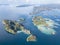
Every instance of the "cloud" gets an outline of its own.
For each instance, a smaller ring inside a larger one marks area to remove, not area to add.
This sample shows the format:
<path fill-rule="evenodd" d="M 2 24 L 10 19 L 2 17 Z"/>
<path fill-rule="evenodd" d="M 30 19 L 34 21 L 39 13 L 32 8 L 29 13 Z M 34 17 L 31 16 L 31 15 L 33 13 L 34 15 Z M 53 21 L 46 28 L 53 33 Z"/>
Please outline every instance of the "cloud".
<path fill-rule="evenodd" d="M 8 4 L 8 1 L 6 0 L 0 0 L 0 4 Z"/>
<path fill-rule="evenodd" d="M 49 4 L 54 3 L 52 4 L 56 3 L 60 3 L 60 0 L 30 0 L 30 3 L 37 4 Z"/>
<path fill-rule="evenodd" d="M 60 4 L 60 0 L 0 0 L 0 4 L 7 4 L 12 5 L 16 5 L 29 4 L 50 4 L 52 3 L 55 4 L 53 3 Z"/>

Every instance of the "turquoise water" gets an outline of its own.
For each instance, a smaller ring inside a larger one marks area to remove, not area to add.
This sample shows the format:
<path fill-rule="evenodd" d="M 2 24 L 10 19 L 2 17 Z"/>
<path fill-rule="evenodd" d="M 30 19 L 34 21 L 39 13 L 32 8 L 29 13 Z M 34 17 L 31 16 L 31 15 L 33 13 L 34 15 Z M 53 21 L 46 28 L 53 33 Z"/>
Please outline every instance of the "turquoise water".
<path fill-rule="evenodd" d="M 55 29 L 57 33 L 54 35 L 46 35 L 42 33 L 38 30 L 36 26 L 33 25 L 32 20 L 32 15 L 29 15 L 30 11 L 31 13 L 33 9 L 33 7 L 20 7 L 22 8 L 18 7 L 20 8 L 14 7 L 4 6 L 0 6 L 0 45 L 6 45 L 4 44 L 9 45 L 60 45 L 60 25 L 56 26 L 59 28 L 53 28 Z M 35 42 L 26 42 L 26 39 L 28 35 L 24 34 L 25 33 L 21 33 L 14 35 L 10 34 L 5 31 L 4 26 L 2 23 L 2 20 L 6 19 L 13 20 L 19 20 L 21 18 L 25 18 L 25 22 L 23 23 L 24 27 L 30 30 L 32 34 L 36 35 L 37 39 L 37 41 Z M 54 9 L 49 11 L 44 11 L 38 14 L 34 15 L 35 16 L 39 15 L 45 18 L 49 18 L 60 24 L 60 21 L 55 20 L 58 19 L 60 19 L 60 10 L 58 9 Z M 57 16 L 58 17 L 55 16 L 56 14 Z"/>

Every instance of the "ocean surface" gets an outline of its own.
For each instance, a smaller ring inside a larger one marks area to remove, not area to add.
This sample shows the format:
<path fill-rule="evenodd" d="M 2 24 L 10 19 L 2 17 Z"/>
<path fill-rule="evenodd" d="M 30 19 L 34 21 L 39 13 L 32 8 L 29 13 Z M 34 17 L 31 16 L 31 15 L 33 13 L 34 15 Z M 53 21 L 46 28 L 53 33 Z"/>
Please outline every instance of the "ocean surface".
<path fill-rule="evenodd" d="M 48 11 L 44 11 L 38 14 L 34 15 L 30 15 L 29 13 L 33 11 L 33 6 L 23 7 L 18 7 L 4 6 L 0 6 L 0 45 L 60 45 L 60 21 L 59 22 L 60 16 L 60 9 L 55 9 Z M 16 21 L 20 19 L 20 18 L 24 18 L 25 20 L 24 24 L 23 22 L 24 27 L 30 30 L 32 34 L 33 34 L 37 37 L 37 41 L 35 42 L 28 42 L 27 43 L 26 38 L 29 36 L 23 33 L 19 33 L 15 35 L 13 35 L 9 33 L 6 32 L 4 28 L 4 24 L 3 26 L 2 21 L 5 19 L 12 20 L 16 20 Z M 39 29 L 35 26 L 34 25 L 32 22 L 32 16 L 38 16 L 38 15 L 43 17 L 44 18 L 48 18 L 53 20 L 58 23 L 59 23 L 59 26 L 58 24 L 57 28 L 53 28 L 56 30 L 56 34 L 54 35 L 48 35 L 44 34 L 38 30 Z M 56 15 L 58 16 L 55 16 Z"/>

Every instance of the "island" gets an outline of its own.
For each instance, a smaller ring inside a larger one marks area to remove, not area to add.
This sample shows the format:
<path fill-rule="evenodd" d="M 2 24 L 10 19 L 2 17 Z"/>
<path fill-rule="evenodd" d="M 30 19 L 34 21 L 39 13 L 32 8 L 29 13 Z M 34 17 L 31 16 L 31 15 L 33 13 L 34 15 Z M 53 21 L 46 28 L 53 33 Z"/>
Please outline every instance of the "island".
<path fill-rule="evenodd" d="M 15 36 L 15 34 L 23 32 L 23 33 L 28 35 L 27 40 L 26 38 L 27 42 L 31 41 L 35 41 L 36 40 L 36 36 L 33 35 L 30 30 L 26 29 L 23 24 L 20 23 L 16 21 L 10 20 L 4 20 L 1 22 L 3 22 L 5 29 L 5 31 L 11 34 L 14 34 Z M 21 18 L 21 20 L 22 20 L 22 19 Z"/>
<path fill-rule="evenodd" d="M 56 24 L 57 23 L 52 20 L 47 18 L 43 18 L 42 16 L 35 16 L 32 18 L 32 22 L 38 29 L 39 30 L 43 33 L 49 35 L 55 35 L 56 33 L 56 31 L 52 28 L 54 28 Z"/>

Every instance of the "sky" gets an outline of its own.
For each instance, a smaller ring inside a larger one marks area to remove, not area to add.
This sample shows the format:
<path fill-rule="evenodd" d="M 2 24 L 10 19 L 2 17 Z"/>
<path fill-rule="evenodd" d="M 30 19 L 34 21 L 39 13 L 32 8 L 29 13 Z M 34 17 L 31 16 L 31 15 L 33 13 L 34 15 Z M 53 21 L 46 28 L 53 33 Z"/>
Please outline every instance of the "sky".
<path fill-rule="evenodd" d="M 16 5 L 29 4 L 60 4 L 60 0 L 0 0 L 0 4 L 7 4 L 12 5 Z"/>

